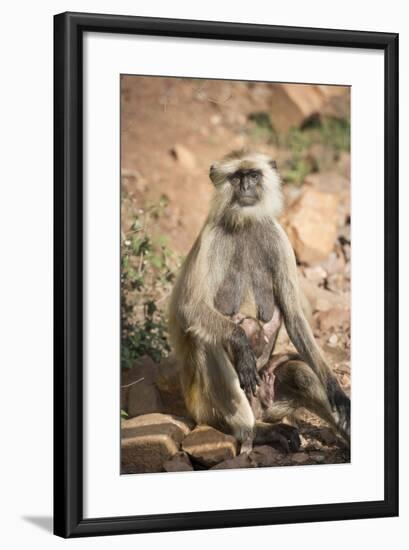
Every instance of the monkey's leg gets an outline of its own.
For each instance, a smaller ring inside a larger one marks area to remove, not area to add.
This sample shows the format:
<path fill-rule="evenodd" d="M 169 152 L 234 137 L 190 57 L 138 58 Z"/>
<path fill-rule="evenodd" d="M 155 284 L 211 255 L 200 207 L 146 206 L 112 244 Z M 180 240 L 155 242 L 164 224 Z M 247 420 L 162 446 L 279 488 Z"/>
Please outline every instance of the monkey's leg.
<path fill-rule="evenodd" d="M 275 396 L 275 401 L 272 407 L 265 412 L 263 420 L 276 420 L 280 410 L 285 403 L 294 410 L 299 407 L 304 407 L 320 417 L 330 425 L 343 439 L 349 445 L 349 434 L 344 428 L 344 424 L 340 420 L 336 411 L 334 412 L 332 408 L 323 385 L 310 366 L 304 362 L 298 359 L 293 359 L 277 367 L 274 372 L 275 378 L 274 382 Z"/>
<path fill-rule="evenodd" d="M 326 364 L 320 351 L 313 338 L 311 330 L 305 319 L 299 315 L 296 314 L 286 322 L 287 331 L 303 361 L 298 364 L 304 366 L 299 369 L 290 368 L 289 372 L 293 370 L 298 374 L 293 377 L 294 386 L 292 389 L 306 399 L 311 406 L 319 404 L 319 410 L 327 416 L 327 404 L 330 408 L 332 422 L 335 422 L 342 432 L 348 434 L 350 429 L 350 399 L 345 393 L 336 377 Z M 304 387 L 303 378 L 307 379 L 307 384 L 311 384 L 310 393 L 308 393 L 308 388 Z M 308 406 L 303 403 L 299 406 Z"/>
<path fill-rule="evenodd" d="M 323 355 L 314 338 L 313 332 L 306 319 L 303 311 L 294 252 L 287 236 L 280 225 L 275 223 L 272 238 L 275 243 L 271 250 L 272 266 L 274 282 L 275 297 L 283 317 L 287 332 L 291 340 L 301 357 L 313 370 L 325 389 L 326 394 L 337 423 L 345 432 L 349 432 L 350 422 L 350 400 L 343 390 L 336 377 L 327 364 Z"/>
<path fill-rule="evenodd" d="M 233 434 L 242 446 L 242 452 L 251 450 L 255 423 L 254 413 L 246 396 L 240 385 L 239 378 L 227 352 L 221 347 L 206 345 L 196 339 L 190 339 L 189 350 L 181 366 L 181 378 L 186 406 L 191 416 L 198 424 L 203 423 Z"/>

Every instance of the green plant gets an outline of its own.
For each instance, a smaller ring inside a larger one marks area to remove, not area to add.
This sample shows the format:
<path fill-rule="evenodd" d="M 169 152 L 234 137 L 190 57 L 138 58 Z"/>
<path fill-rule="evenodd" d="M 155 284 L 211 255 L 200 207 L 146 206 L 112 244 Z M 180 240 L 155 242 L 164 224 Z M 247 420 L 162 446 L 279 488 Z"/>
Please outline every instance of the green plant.
<path fill-rule="evenodd" d="M 283 170 L 283 179 L 284 183 L 290 183 L 301 184 L 307 175 L 315 171 L 319 168 L 315 159 L 311 158 L 309 152 L 312 145 L 319 144 L 324 146 L 332 150 L 334 160 L 339 155 L 340 151 L 349 151 L 350 147 L 350 124 L 348 120 L 317 116 L 310 119 L 300 128 L 293 128 L 286 134 L 279 137 L 279 146 L 291 150 L 291 156 L 286 163 Z"/>
<path fill-rule="evenodd" d="M 265 141 L 269 143 L 276 143 L 278 138 L 277 134 L 272 124 L 270 114 L 266 112 L 262 111 L 260 112 L 251 113 L 248 118 L 252 123 L 251 130 L 251 138 L 256 141 Z"/>
<path fill-rule="evenodd" d="M 302 127 L 302 132 L 310 136 L 311 141 L 314 143 L 321 143 L 333 148 L 335 152 L 346 151 L 350 151 L 350 120 L 331 117 L 323 117 L 315 116 L 307 120 Z"/>
<path fill-rule="evenodd" d="M 286 166 L 283 172 L 283 177 L 284 183 L 292 183 L 298 185 L 300 185 L 304 180 L 312 171 L 310 163 L 300 155 L 294 154 L 288 161 Z"/>
<path fill-rule="evenodd" d="M 121 368 L 131 368 L 138 357 L 149 355 L 154 361 L 158 361 L 169 353 L 169 347 L 165 312 L 166 300 L 170 292 L 179 261 L 169 248 L 165 236 L 152 236 L 149 231 L 150 223 L 159 219 L 167 202 L 163 200 L 160 203 L 138 212 L 129 231 L 121 237 Z"/>

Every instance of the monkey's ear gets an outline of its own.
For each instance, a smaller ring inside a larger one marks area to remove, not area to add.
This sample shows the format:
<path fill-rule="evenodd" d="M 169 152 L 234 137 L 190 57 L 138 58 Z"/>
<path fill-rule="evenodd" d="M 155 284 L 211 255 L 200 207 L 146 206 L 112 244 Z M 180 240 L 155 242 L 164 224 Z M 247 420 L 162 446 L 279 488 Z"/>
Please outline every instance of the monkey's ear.
<path fill-rule="evenodd" d="M 216 168 L 215 164 L 212 164 L 210 167 L 209 174 L 210 180 L 211 180 L 213 184 L 215 184 Z"/>
<path fill-rule="evenodd" d="M 277 168 L 277 164 L 275 160 L 271 159 L 269 162 L 269 164 L 271 167 L 272 168 L 276 170 Z"/>

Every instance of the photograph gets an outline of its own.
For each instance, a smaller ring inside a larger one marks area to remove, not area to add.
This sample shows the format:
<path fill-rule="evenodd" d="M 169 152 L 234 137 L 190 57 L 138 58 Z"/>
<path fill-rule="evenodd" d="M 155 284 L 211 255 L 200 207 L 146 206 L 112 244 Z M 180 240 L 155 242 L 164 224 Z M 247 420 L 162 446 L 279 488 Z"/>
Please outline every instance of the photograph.
<path fill-rule="evenodd" d="M 351 408 L 351 321 L 351 204 L 351 87 L 321 83 L 261 82 L 120 74 L 120 169 L 121 173 L 120 274 L 121 295 L 120 320 L 120 449 L 121 475 L 252 468 L 336 465 L 350 462 Z"/>

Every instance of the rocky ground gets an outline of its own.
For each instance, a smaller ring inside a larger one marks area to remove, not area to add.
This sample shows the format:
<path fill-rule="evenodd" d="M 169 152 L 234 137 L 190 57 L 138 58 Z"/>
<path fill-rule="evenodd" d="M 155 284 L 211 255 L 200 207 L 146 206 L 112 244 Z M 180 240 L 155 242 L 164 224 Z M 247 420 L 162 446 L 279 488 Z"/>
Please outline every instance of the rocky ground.
<path fill-rule="evenodd" d="M 286 125 L 297 126 L 315 113 L 345 116 L 345 97 L 350 95 L 346 89 L 317 86 L 290 86 L 166 79 L 122 77 L 122 148 L 121 152 L 123 195 L 122 229 L 125 233 L 131 225 L 135 211 L 166 197 L 165 213 L 151 229 L 153 233 L 167 235 L 173 250 L 180 254 L 186 254 L 206 216 L 211 190 L 207 174 L 210 162 L 235 148 L 248 146 L 268 153 L 277 160 L 279 170 L 283 173 L 286 208 L 281 220 L 293 244 L 297 257 L 300 283 L 306 297 L 314 334 L 345 390 L 350 392 L 350 154 L 324 142 L 303 144 L 301 165 L 297 156 L 297 176 L 294 181 L 294 150 L 271 140 L 271 131 L 252 122 L 254 113 L 269 111 L 273 124 L 282 132 L 287 131 Z M 128 416 L 122 419 L 122 473 L 131 473 L 313 464 L 329 464 L 349 461 L 349 453 L 323 422 L 308 412 L 301 411 L 298 421 L 302 444 L 300 451 L 287 455 L 271 446 L 258 446 L 248 455 L 237 455 L 238 447 L 234 438 L 207 426 L 195 426 L 187 416 L 178 384 L 177 366 L 171 356 L 156 363 L 148 356 L 140 357 L 131 368 L 122 371 L 121 407 Z M 276 351 L 292 349 L 286 333 L 282 329 Z"/>

